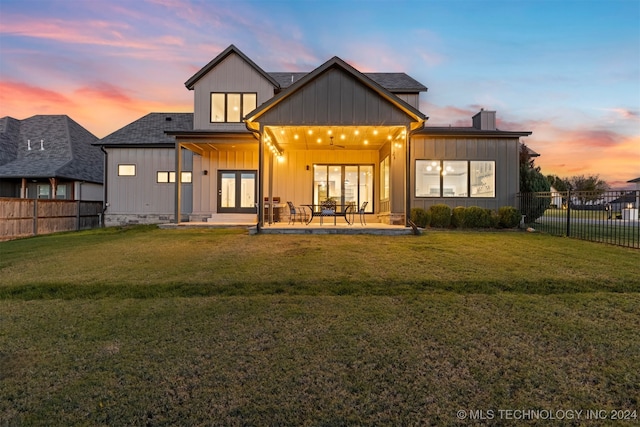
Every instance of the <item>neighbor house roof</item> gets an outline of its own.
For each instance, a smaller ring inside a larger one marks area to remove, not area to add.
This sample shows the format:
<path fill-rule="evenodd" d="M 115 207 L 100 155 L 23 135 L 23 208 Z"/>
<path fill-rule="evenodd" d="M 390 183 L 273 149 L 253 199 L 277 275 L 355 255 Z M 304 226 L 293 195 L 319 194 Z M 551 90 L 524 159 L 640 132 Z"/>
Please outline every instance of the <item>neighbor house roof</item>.
<path fill-rule="evenodd" d="M 113 147 L 118 146 L 133 146 L 131 145 L 152 147 L 175 146 L 175 138 L 166 134 L 165 132 L 181 132 L 193 130 L 193 113 L 150 113 L 145 116 L 129 124 L 105 137 L 96 143 L 96 145 L 109 146 Z"/>
<path fill-rule="evenodd" d="M 91 145 L 99 139 L 66 115 L 38 115 L 22 120 L 6 117 L 0 119 L 0 178 L 60 178 L 99 183 L 103 183 L 103 156 L 99 148 Z"/>
<path fill-rule="evenodd" d="M 640 182 L 640 177 L 633 179 L 626 182 L 632 183 L 636 183 Z"/>

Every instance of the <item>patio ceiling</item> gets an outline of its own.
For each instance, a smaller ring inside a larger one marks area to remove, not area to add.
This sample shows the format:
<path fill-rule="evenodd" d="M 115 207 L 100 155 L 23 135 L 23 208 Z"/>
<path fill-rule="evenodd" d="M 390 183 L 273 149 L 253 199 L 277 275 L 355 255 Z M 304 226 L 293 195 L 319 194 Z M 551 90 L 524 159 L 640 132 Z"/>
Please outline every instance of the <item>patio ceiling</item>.
<path fill-rule="evenodd" d="M 387 142 L 391 141 L 404 142 L 406 138 L 406 128 L 402 126 L 275 126 L 266 126 L 266 133 L 283 151 L 306 150 L 347 149 L 352 150 L 378 150 Z"/>

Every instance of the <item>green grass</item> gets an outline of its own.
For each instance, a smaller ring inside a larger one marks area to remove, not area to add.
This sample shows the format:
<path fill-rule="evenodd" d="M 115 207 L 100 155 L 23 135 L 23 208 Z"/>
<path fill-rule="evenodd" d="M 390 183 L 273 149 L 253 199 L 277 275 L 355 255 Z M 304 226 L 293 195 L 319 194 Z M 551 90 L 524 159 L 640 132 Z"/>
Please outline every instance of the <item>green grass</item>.
<path fill-rule="evenodd" d="M 251 235 L 235 230 L 157 230 L 151 226 L 52 235 L 0 243 L 0 425 L 464 425 L 480 423 L 457 420 L 457 410 L 540 409 L 618 409 L 638 411 L 640 391 L 640 274 L 640 253 L 635 250 L 537 234 L 512 232 L 428 232 L 420 237 Z M 490 425 L 513 425 L 510 421 L 497 418 Z M 528 421 L 526 425 L 551 425 L 549 421 Z"/>

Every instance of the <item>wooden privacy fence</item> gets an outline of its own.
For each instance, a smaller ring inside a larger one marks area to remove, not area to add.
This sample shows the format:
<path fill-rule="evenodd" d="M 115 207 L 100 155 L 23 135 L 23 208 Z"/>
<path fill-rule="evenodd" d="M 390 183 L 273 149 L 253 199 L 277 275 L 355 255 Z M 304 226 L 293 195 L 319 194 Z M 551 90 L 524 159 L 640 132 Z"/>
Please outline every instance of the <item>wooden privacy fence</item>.
<path fill-rule="evenodd" d="M 41 199 L 30 199 L 0 198 L 0 240 L 7 240 L 21 237 L 25 237 L 64 231 L 70 231 L 96 228 L 101 226 L 102 209 L 103 205 L 100 201 L 45 200 Z"/>

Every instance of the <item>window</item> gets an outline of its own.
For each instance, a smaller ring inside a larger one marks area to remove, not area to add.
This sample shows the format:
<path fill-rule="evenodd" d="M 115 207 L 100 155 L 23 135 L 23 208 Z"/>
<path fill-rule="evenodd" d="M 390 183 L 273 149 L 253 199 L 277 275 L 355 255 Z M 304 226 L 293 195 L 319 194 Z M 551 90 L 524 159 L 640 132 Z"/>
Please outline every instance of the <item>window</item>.
<path fill-rule="evenodd" d="M 495 197 L 495 162 L 491 161 L 471 161 L 470 164 L 471 188 L 471 197 Z"/>
<path fill-rule="evenodd" d="M 157 171 L 157 178 L 156 183 L 175 183 L 175 171 Z M 181 183 L 192 183 L 192 172 L 188 171 L 182 171 L 181 174 Z"/>
<path fill-rule="evenodd" d="M 390 158 L 387 156 L 380 164 L 380 189 L 381 193 L 380 198 L 381 200 L 385 200 L 389 199 L 390 195 Z"/>
<path fill-rule="evenodd" d="M 67 185 L 65 184 L 61 184 L 63 185 L 58 185 L 56 188 L 56 199 L 66 199 L 67 197 Z"/>
<path fill-rule="evenodd" d="M 468 184 L 468 180 L 467 161 L 444 161 L 442 169 L 442 195 L 445 197 L 468 197 L 468 192 L 467 186 Z"/>
<path fill-rule="evenodd" d="M 217 123 L 232 122 L 234 123 L 241 122 L 242 118 L 257 107 L 257 93 L 211 93 L 211 123 Z"/>
<path fill-rule="evenodd" d="M 415 197 L 495 197 L 495 161 L 468 161 L 416 160 Z"/>
<path fill-rule="evenodd" d="M 332 197 L 338 204 L 352 204 L 359 207 L 364 201 L 368 202 L 366 209 L 367 213 L 373 213 L 373 191 L 374 169 L 373 165 L 366 165 L 316 164 L 314 168 L 313 197 L 313 203 L 318 204 L 322 201 Z"/>
<path fill-rule="evenodd" d="M 135 176 L 136 174 L 136 165 L 130 164 L 119 164 L 118 167 L 118 176 Z"/>
<path fill-rule="evenodd" d="M 37 198 L 40 199 L 49 199 L 50 197 L 50 186 L 47 184 L 38 184 L 37 187 Z"/>

